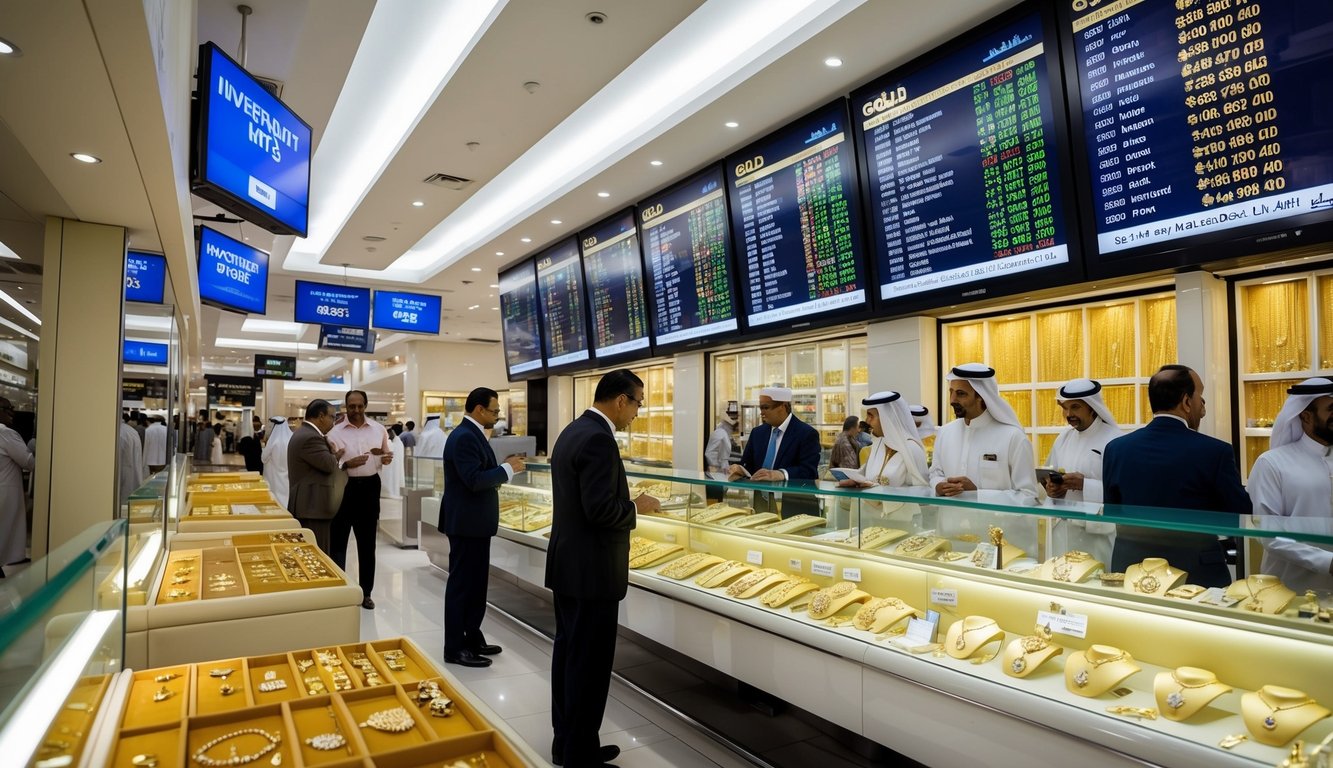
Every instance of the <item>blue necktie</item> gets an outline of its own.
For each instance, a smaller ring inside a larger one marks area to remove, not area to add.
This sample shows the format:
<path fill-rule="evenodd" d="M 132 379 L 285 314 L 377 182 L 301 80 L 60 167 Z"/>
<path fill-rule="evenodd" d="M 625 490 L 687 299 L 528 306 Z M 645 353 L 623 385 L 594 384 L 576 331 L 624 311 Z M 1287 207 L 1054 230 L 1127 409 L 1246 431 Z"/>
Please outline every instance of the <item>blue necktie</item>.
<path fill-rule="evenodd" d="M 772 469 L 774 465 L 778 441 L 782 433 L 780 428 L 774 428 L 770 436 L 763 464 L 763 469 Z"/>

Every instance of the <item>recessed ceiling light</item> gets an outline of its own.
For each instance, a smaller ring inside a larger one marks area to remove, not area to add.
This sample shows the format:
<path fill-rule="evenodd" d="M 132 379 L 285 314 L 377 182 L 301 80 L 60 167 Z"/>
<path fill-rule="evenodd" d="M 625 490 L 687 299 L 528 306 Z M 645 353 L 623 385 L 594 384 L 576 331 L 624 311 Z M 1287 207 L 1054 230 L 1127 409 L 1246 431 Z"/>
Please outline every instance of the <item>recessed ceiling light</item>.
<path fill-rule="evenodd" d="M 495 254 L 497 257 L 501 257 L 505 255 L 505 252 L 501 251 L 496 251 Z"/>
<path fill-rule="evenodd" d="M 499 288 L 499 284 L 498 283 L 496 284 L 490 284 L 489 287 L 492 288 Z"/>
<path fill-rule="evenodd" d="M 472 267 L 471 270 L 473 272 L 480 272 L 482 271 L 480 267 Z"/>
<path fill-rule="evenodd" d="M 76 152 L 69 155 L 76 160 L 88 164 L 96 164 L 102 162 L 100 158 L 86 153 Z"/>
<path fill-rule="evenodd" d="M 650 165 L 655 167 L 659 167 L 663 165 L 663 161 L 657 160 L 651 160 Z"/>
<path fill-rule="evenodd" d="M 492 307 L 491 309 L 494 311 L 498 311 L 499 309 L 499 307 Z"/>
<path fill-rule="evenodd" d="M 414 201 L 412 202 L 412 206 L 417 207 L 423 207 L 425 203 L 423 201 L 417 200 L 419 201 Z"/>
<path fill-rule="evenodd" d="M 608 192 L 602 191 L 597 193 L 598 198 L 608 198 L 610 197 L 610 193 Z"/>
<path fill-rule="evenodd" d="M 469 310 L 473 310 L 477 309 L 481 306 L 477 304 L 475 304 L 468 307 Z"/>
<path fill-rule="evenodd" d="M 739 123 L 735 121 L 727 121 L 724 125 L 729 128 L 735 128 L 739 127 Z"/>
<path fill-rule="evenodd" d="M 522 237 L 524 238 L 520 238 L 521 242 L 526 243 L 531 243 L 532 239 L 529 237 Z"/>
<path fill-rule="evenodd" d="M 553 219 L 549 221 L 553 225 L 560 225 L 563 223 L 562 220 L 557 219 Z"/>
<path fill-rule="evenodd" d="M 829 67 L 838 67 L 842 66 L 843 62 L 841 58 L 834 56 L 830 56 L 824 60 L 824 64 Z"/>
<path fill-rule="evenodd" d="M 22 55 L 21 49 L 16 45 L 9 41 L 3 38 L 0 38 L 0 55 L 5 55 L 18 56 Z"/>

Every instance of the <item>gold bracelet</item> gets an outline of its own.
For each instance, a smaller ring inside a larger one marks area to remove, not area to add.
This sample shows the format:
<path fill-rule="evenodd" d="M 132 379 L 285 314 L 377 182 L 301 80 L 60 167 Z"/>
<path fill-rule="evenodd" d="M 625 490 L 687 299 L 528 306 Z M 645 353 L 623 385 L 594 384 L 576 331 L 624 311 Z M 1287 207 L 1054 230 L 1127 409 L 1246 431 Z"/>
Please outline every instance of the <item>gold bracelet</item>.
<path fill-rule="evenodd" d="M 1156 720 L 1159 712 L 1154 708 L 1147 708 L 1124 706 L 1115 706 L 1106 708 L 1108 712 L 1113 714 L 1140 719 Z"/>

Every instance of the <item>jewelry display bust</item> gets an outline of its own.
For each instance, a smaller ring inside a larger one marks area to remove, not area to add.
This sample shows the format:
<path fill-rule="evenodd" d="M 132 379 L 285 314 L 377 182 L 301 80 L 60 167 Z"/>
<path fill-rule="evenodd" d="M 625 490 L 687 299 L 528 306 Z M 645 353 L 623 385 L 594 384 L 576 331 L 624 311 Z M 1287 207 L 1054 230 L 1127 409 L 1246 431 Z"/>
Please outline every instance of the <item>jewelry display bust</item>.
<path fill-rule="evenodd" d="M 1066 688 L 1072 693 L 1089 698 L 1096 697 L 1110 690 L 1140 669 L 1128 652 L 1111 646 L 1094 644 L 1085 651 L 1073 652 L 1065 665 Z"/>
<path fill-rule="evenodd" d="M 1256 691 L 1244 694 L 1241 699 L 1241 715 L 1250 734 L 1258 742 L 1272 746 L 1283 746 L 1316 722 L 1329 716 L 1331 712 L 1302 691 L 1273 685 L 1264 685 Z"/>
<path fill-rule="evenodd" d="M 815 619 L 824 619 L 834 615 L 852 603 L 863 603 L 873 598 L 871 595 L 856 588 L 856 583 L 843 581 L 818 591 L 811 598 L 809 604 L 809 615 Z"/>
<path fill-rule="evenodd" d="M 1053 558 L 1042 564 L 1038 573 L 1039 577 L 1048 580 L 1070 583 L 1080 583 L 1105 570 L 1105 565 L 1086 552 L 1073 550 L 1062 555 Z"/>
<path fill-rule="evenodd" d="M 1226 590 L 1227 597 L 1239 601 L 1238 608 L 1265 614 L 1278 614 L 1284 611 L 1297 596 L 1295 592 L 1286 587 L 1277 576 L 1262 574 L 1254 574 L 1233 583 Z"/>
<path fill-rule="evenodd" d="M 1005 634 L 994 619 L 981 616 L 967 616 L 951 625 L 947 631 L 943 649 L 954 659 L 966 659 L 973 656 L 990 643 L 1003 641 Z"/>
<path fill-rule="evenodd" d="M 1187 572 L 1174 568 L 1164 558 L 1145 558 L 1142 562 L 1127 567 L 1124 580 L 1124 590 L 1138 594 L 1162 596 L 1167 591 L 1184 582 L 1188 576 Z"/>
<path fill-rule="evenodd" d="M 1154 680 L 1154 693 L 1158 707 L 1163 717 L 1175 721 L 1184 721 L 1193 716 L 1222 694 L 1232 691 L 1231 687 L 1220 681 L 1212 671 L 1191 667 L 1180 667 L 1173 670 L 1157 674 Z"/>
<path fill-rule="evenodd" d="M 1037 624 L 1032 635 L 1020 637 L 1011 642 L 1006 648 L 1003 659 L 1003 672 L 1012 677 L 1023 678 L 1028 676 L 1046 661 L 1063 653 L 1063 647 L 1052 642 L 1052 632 L 1047 626 Z"/>

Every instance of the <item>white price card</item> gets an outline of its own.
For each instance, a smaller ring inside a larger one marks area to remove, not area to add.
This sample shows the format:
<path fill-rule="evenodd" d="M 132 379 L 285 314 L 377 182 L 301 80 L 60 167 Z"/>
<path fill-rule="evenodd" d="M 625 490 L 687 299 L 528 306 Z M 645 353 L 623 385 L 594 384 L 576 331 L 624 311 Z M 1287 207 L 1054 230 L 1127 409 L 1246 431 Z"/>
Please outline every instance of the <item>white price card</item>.
<path fill-rule="evenodd" d="M 762 565 L 763 561 L 763 554 L 761 551 L 753 550 L 749 550 L 747 553 L 746 559 L 748 563 L 756 565 Z"/>
<path fill-rule="evenodd" d="M 861 572 L 859 568 L 842 568 L 842 576 L 843 580 L 858 583 L 862 580 Z"/>
<path fill-rule="evenodd" d="M 788 563 L 789 569 L 795 573 L 800 573 L 803 568 L 803 563 L 801 559 L 795 558 L 790 558 Z"/>
<path fill-rule="evenodd" d="M 956 607 L 958 603 L 957 589 L 940 589 L 932 588 L 930 595 L 930 603 L 932 604 Z"/>
<path fill-rule="evenodd" d="M 1038 611 L 1038 624 L 1048 627 L 1053 633 L 1069 635 L 1078 638 L 1086 638 L 1089 618 L 1085 615 L 1068 613 L 1064 614 L 1047 611 Z"/>
<path fill-rule="evenodd" d="M 811 571 L 813 575 L 830 577 L 834 575 L 835 567 L 834 563 L 820 561 L 816 560 L 812 560 L 811 567 Z"/>
<path fill-rule="evenodd" d="M 933 622 L 921 619 L 911 618 L 908 622 L 905 637 L 909 643 L 916 645 L 934 642 L 934 638 L 936 626 Z"/>

